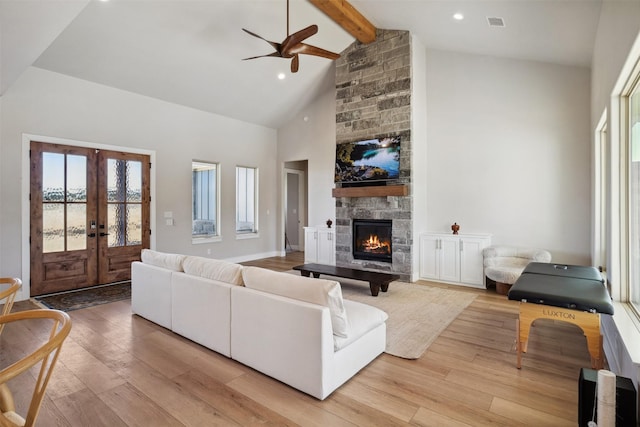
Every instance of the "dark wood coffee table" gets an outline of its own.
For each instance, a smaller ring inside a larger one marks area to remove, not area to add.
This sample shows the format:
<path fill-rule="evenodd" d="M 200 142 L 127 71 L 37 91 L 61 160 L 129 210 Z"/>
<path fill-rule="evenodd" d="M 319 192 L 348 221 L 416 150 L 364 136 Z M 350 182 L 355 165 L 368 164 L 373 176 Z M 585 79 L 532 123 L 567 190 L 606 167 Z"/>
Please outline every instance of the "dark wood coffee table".
<path fill-rule="evenodd" d="M 363 281 L 368 282 L 372 296 L 377 296 L 380 290 L 387 293 L 389 283 L 400 278 L 400 276 L 395 274 L 362 270 L 344 267 L 340 267 L 329 265 L 311 263 L 295 266 L 293 269 L 301 272 L 301 276 L 309 277 L 312 273 L 314 278 L 318 278 L 321 274 Z"/>

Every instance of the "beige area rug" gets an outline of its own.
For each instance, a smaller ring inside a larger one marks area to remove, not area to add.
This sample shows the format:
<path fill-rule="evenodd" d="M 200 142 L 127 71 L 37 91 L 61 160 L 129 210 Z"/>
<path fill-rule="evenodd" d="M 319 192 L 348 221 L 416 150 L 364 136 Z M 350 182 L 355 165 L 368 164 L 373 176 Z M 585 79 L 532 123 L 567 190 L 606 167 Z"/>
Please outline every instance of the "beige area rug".
<path fill-rule="evenodd" d="M 368 283 L 364 282 L 322 275 L 321 278 L 330 278 L 341 283 L 342 291 L 344 298 L 378 307 L 389 315 L 387 322 L 387 343 L 385 352 L 398 357 L 409 359 L 416 359 L 420 357 L 446 327 L 476 298 L 475 294 L 442 288 L 396 281 L 391 283 L 387 292 L 380 292 L 376 298 L 372 296 L 369 289 Z M 298 275 L 299 272 L 291 270 L 290 273 Z"/>

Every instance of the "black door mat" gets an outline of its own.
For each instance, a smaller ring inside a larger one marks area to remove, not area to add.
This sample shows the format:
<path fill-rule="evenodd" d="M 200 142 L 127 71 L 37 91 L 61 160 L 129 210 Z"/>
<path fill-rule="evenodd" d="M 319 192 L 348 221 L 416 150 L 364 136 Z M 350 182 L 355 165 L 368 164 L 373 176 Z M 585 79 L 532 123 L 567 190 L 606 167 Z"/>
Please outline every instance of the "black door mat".
<path fill-rule="evenodd" d="M 131 298 L 131 283 L 128 281 L 114 284 L 105 285 L 43 296 L 34 297 L 34 300 L 49 308 L 64 311 L 71 311 Z"/>

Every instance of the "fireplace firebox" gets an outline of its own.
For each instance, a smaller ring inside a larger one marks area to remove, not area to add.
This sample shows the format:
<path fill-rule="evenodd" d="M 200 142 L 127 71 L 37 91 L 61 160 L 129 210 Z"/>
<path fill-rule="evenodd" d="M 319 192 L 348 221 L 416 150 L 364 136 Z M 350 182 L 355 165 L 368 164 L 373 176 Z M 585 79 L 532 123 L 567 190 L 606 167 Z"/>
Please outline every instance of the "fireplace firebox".
<path fill-rule="evenodd" d="M 366 220 L 354 219 L 352 232 L 353 240 L 352 250 L 354 259 L 370 260 L 386 262 L 392 262 L 392 220 Z"/>

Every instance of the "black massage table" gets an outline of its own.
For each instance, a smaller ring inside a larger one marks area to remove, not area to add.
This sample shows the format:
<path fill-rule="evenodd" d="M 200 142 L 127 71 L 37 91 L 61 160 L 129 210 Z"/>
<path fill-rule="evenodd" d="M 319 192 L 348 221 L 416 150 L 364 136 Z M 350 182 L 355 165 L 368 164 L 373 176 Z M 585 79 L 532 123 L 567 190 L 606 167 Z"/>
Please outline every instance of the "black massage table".
<path fill-rule="evenodd" d="M 602 337 L 600 333 L 600 314 L 613 314 L 613 305 L 600 273 L 596 268 L 580 266 L 533 262 L 527 265 L 508 293 L 508 299 L 520 301 L 520 311 L 517 326 L 517 368 L 521 368 L 521 354 L 527 350 L 527 343 L 531 325 L 538 317 L 569 322 L 578 325 L 585 334 L 590 355 L 592 368 L 597 369 L 602 368 L 604 361 L 602 354 Z"/>

